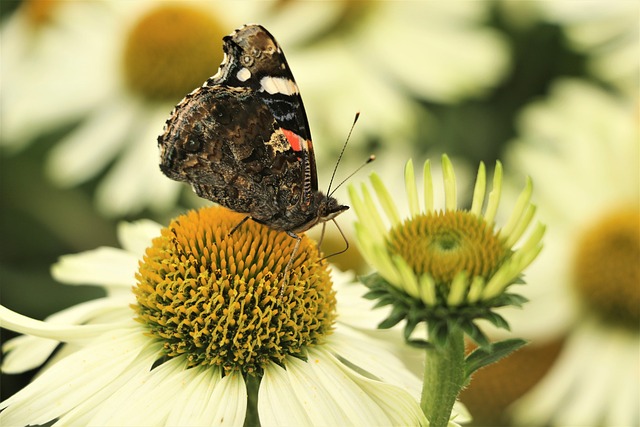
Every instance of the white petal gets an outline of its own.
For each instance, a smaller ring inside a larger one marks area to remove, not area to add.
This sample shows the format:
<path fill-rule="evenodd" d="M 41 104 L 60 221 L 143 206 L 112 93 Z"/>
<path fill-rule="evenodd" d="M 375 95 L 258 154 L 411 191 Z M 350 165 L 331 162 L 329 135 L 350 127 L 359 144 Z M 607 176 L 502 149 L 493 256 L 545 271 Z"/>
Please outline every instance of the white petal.
<path fill-rule="evenodd" d="M 143 219 L 133 222 L 122 222 L 118 224 L 117 235 L 118 233 L 118 239 L 123 249 L 137 256 L 140 260 L 147 249 L 151 244 L 152 239 L 160 236 L 162 226 L 154 221 Z"/>
<path fill-rule="evenodd" d="M 115 323 L 86 325 L 58 325 L 33 319 L 15 312 L 0 305 L 0 326 L 7 329 L 24 334 L 28 334 L 43 338 L 53 339 L 61 341 L 84 340 L 90 339 L 107 331 L 120 327 L 126 327 L 132 323 L 131 319 Z"/>
<path fill-rule="evenodd" d="M 295 400 L 299 403 L 286 403 L 285 406 L 290 407 L 302 406 L 305 413 L 311 421 L 311 425 L 342 425 L 351 424 L 348 419 L 347 415 L 334 400 L 333 389 L 343 385 L 339 383 L 332 384 L 332 388 L 328 388 L 321 383 L 316 372 L 310 370 L 310 362 L 304 362 L 296 358 L 287 358 L 285 363 L 288 380 L 291 385 L 292 391 L 291 395 L 279 396 L 283 401 L 291 399 Z M 286 417 L 287 414 L 280 414 L 280 417 Z"/>
<path fill-rule="evenodd" d="M 133 381 L 129 381 L 126 386 L 116 392 L 96 417 L 92 419 L 92 423 L 107 426 L 122 426 L 126 425 L 147 426 L 165 425 L 169 413 L 173 408 L 175 394 L 182 393 L 186 382 L 191 376 L 186 368 L 186 358 L 178 357 L 163 363 L 143 376 L 137 376 Z"/>
<path fill-rule="evenodd" d="M 118 97 L 102 107 L 69 135 L 58 143 L 51 152 L 47 165 L 48 173 L 57 184 L 64 186 L 72 186 L 81 183 L 98 174 L 111 162 L 127 141 L 127 136 L 131 131 L 136 120 L 135 110 L 122 97 Z"/>
<path fill-rule="evenodd" d="M 295 391 L 289 379 L 287 371 L 275 364 L 271 364 L 265 368 L 264 376 L 261 381 L 258 396 L 258 410 L 261 423 L 265 426 L 278 426 L 287 427 L 308 426 L 312 425 L 312 421 L 307 414 L 304 405 L 296 396 Z"/>
<path fill-rule="evenodd" d="M 246 416 L 247 395 L 246 386 L 244 380 L 239 373 L 233 373 L 224 377 L 218 387 L 216 387 L 205 411 L 208 414 L 213 414 L 208 418 L 211 425 L 221 425 L 242 426 Z"/>
<path fill-rule="evenodd" d="M 77 119 L 110 96 L 114 87 L 113 73 L 107 71 L 112 58 L 97 46 L 105 39 L 104 34 L 110 34 L 112 21 L 102 5 L 95 2 L 62 2 L 56 9 L 52 19 L 56 22 L 38 27 L 39 32 L 33 33 L 31 24 L 22 19 L 22 35 L 9 27 L 10 32 L 6 34 L 3 21 L 3 83 L 2 104 L 12 106 L 2 110 L 2 139 L 11 143 L 22 144 L 41 134 Z M 7 22 L 15 25 L 16 18 L 23 18 L 19 9 Z M 87 31 L 87 22 L 91 22 L 91 31 Z"/>
<path fill-rule="evenodd" d="M 140 329 L 119 330 L 104 335 L 95 343 L 71 355 L 52 366 L 26 387 L 0 404 L 0 409 L 5 408 L 0 415 L 0 425 L 43 424 L 56 418 L 69 411 L 94 394 L 115 378 L 131 363 L 150 340 L 142 334 Z"/>
<path fill-rule="evenodd" d="M 599 325 L 597 321 L 589 320 L 579 326 L 564 345 L 562 353 L 551 369 L 534 389 L 517 402 L 514 411 L 516 421 L 523 425 L 547 423 L 553 420 L 554 425 L 573 425 L 596 426 L 605 417 L 627 419 L 637 417 L 636 405 L 632 405 L 623 409 L 621 413 L 614 415 L 610 412 L 613 403 L 619 398 L 618 391 L 637 391 L 637 377 L 629 374 L 638 371 L 637 351 L 639 343 L 637 335 L 630 338 L 622 338 L 630 334 Z M 636 395 L 631 398 L 636 403 L 640 397 Z"/>
<path fill-rule="evenodd" d="M 417 397 L 421 391 L 421 380 L 408 370 L 392 351 L 402 352 L 407 359 L 411 358 L 420 365 L 424 356 L 421 352 L 399 342 L 385 346 L 381 345 L 385 341 L 372 339 L 364 334 L 340 325 L 336 329 L 335 334 L 330 337 L 328 345 L 332 352 L 361 369 L 388 383 L 403 387 Z"/>
<path fill-rule="evenodd" d="M 359 283 L 346 283 L 342 282 L 338 279 L 334 279 L 334 288 L 336 291 L 336 296 L 339 316 L 338 321 L 347 325 L 371 330 L 375 330 L 378 324 L 382 322 L 390 313 L 391 307 L 381 307 L 374 310 L 372 308 L 375 303 L 362 297 L 369 289 Z M 337 269 L 333 269 L 334 276 Z"/>
<path fill-rule="evenodd" d="M 43 364 L 61 341 L 26 335 L 10 340 L 3 344 L 2 349 L 5 354 L 2 363 L 2 372 L 16 373 L 35 368 Z M 122 307 L 126 308 L 128 301 L 121 298 L 105 298 L 88 301 L 55 313 L 44 320 L 48 323 L 63 325 L 78 325 L 101 316 L 106 312 L 111 312 Z"/>
<path fill-rule="evenodd" d="M 301 406 L 313 425 L 417 425 L 422 416 L 417 402 L 413 405 L 411 396 L 400 388 L 365 378 L 340 362 L 324 350 L 314 349 L 309 351 L 309 362 L 304 362 L 294 358 L 286 359 L 286 370 L 292 391 L 285 390 L 287 394 L 279 396 L 285 408 L 297 408 Z M 276 425 L 280 422 L 286 423 L 286 413 L 274 414 Z M 299 414 L 298 419 L 305 418 Z"/>
<path fill-rule="evenodd" d="M 236 372 L 229 374 L 222 378 L 219 368 L 211 367 L 192 368 L 188 372 L 190 376 L 187 386 L 179 390 L 179 394 L 175 396 L 176 406 L 171 412 L 165 424 L 180 426 L 242 426 L 246 417 L 247 401 L 247 395 L 246 386 L 242 375 Z"/>
<path fill-rule="evenodd" d="M 349 424 L 356 425 L 418 425 L 424 418 L 417 401 L 407 392 L 399 387 L 366 378 L 340 362 L 331 355 L 320 348 L 315 348 L 309 351 L 309 361 L 308 366 L 317 376 L 320 383 L 333 392 L 334 404 L 342 409 L 346 414 L 350 422 L 342 421 L 341 425 Z"/>
<path fill-rule="evenodd" d="M 147 377 L 151 368 L 161 353 L 161 344 L 157 342 L 148 341 L 146 345 L 141 351 L 139 355 L 121 372 L 109 382 L 105 384 L 94 394 L 86 398 L 75 407 L 60 418 L 54 425 L 64 426 L 77 425 L 88 426 L 92 425 L 101 427 L 104 423 L 94 421 L 102 410 L 111 413 L 118 410 L 118 406 L 112 404 L 111 397 L 118 394 L 121 390 L 127 388 L 128 385 L 137 382 L 139 378 Z"/>
<path fill-rule="evenodd" d="M 506 70 L 508 63 L 507 46 L 501 35 L 466 18 L 462 20 L 448 13 L 441 13 L 444 2 L 384 2 L 365 28 L 371 31 L 362 31 L 355 52 L 363 55 L 378 68 L 397 78 L 416 95 L 445 102 L 458 100 L 467 95 L 481 93 L 498 80 Z"/>
<path fill-rule="evenodd" d="M 69 284 L 98 285 L 104 286 L 111 285 L 130 287 L 135 283 L 135 274 L 138 268 L 138 258 L 130 253 L 120 249 L 108 247 L 101 247 L 96 249 L 72 255 L 64 255 L 52 268 L 52 276 L 58 281 Z"/>
<path fill-rule="evenodd" d="M 159 156 L 156 141 L 157 136 L 161 131 L 166 118 L 164 113 L 161 117 L 157 109 L 153 111 L 143 111 L 139 118 L 145 122 L 145 127 L 132 134 L 129 139 L 129 145 L 100 184 L 96 194 L 98 206 L 103 213 L 113 216 L 135 213 L 148 206 L 159 207 L 165 207 L 169 203 L 174 201 L 183 185 L 171 180 L 162 174 L 159 168 Z M 167 106 L 165 111 L 170 111 L 171 107 Z"/>
<path fill-rule="evenodd" d="M 42 365 L 60 343 L 58 340 L 46 339 L 23 335 L 5 342 L 2 347 L 3 353 L 10 352 L 4 355 L 2 362 L 2 372 L 12 374 L 21 373 L 38 367 Z"/>

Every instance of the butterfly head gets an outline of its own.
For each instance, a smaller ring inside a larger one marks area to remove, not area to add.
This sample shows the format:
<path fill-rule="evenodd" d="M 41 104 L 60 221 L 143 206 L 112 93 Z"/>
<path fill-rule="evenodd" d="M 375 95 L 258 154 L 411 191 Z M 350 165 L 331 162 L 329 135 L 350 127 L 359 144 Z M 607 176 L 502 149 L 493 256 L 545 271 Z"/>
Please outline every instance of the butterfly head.
<path fill-rule="evenodd" d="M 335 218 L 343 212 L 349 209 L 349 206 L 341 205 L 334 197 L 328 196 L 318 190 L 314 195 L 311 209 L 308 210 L 309 215 L 304 223 L 292 231 L 297 233 L 306 231 L 318 224 L 333 220 Z"/>

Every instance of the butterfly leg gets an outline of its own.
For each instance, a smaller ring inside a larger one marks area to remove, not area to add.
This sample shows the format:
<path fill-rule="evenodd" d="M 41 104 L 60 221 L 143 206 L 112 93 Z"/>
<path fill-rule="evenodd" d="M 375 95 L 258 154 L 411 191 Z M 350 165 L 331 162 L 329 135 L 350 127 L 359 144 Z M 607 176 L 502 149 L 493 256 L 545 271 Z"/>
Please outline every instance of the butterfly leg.
<path fill-rule="evenodd" d="M 301 243 L 302 238 L 296 234 L 290 231 L 285 231 L 288 235 L 297 240 L 291 254 L 290 258 L 285 267 L 283 276 L 284 282 L 281 286 L 279 296 L 279 300 L 282 300 L 284 293 L 284 288 L 288 285 L 289 281 L 289 271 L 294 261 Z"/>
<path fill-rule="evenodd" d="M 241 226 L 248 220 L 253 218 L 250 216 L 246 216 L 236 225 L 228 232 L 228 236 L 230 236 Z"/>

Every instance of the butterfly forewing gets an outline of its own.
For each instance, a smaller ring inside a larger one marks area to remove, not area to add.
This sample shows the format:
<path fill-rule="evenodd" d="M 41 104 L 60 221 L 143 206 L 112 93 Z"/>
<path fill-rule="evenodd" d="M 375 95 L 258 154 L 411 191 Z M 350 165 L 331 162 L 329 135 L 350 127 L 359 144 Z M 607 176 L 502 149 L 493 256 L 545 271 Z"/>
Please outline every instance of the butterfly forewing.
<path fill-rule="evenodd" d="M 247 215 L 258 222 L 293 235 L 334 217 L 348 208 L 318 191 L 316 166 L 307 118 L 299 91 L 281 48 L 271 34 L 260 25 L 248 25 L 223 38 L 225 57 L 217 73 L 178 104 L 166 124 L 164 134 L 158 138 L 161 154 L 161 170 L 172 179 L 189 182 L 200 196 Z"/>

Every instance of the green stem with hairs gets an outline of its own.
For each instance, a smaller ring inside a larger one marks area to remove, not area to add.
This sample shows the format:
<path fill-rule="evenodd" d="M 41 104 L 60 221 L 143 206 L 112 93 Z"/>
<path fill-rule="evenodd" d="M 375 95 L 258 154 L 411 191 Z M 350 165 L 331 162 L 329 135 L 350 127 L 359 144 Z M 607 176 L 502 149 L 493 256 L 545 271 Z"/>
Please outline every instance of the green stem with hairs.
<path fill-rule="evenodd" d="M 464 365 L 465 361 L 464 340 L 463 332 L 457 328 L 452 328 L 444 345 L 427 349 L 421 401 L 421 407 L 430 423 L 430 427 L 446 427 L 449 421 L 453 406 L 459 393 L 464 386 L 465 378 Z"/>

